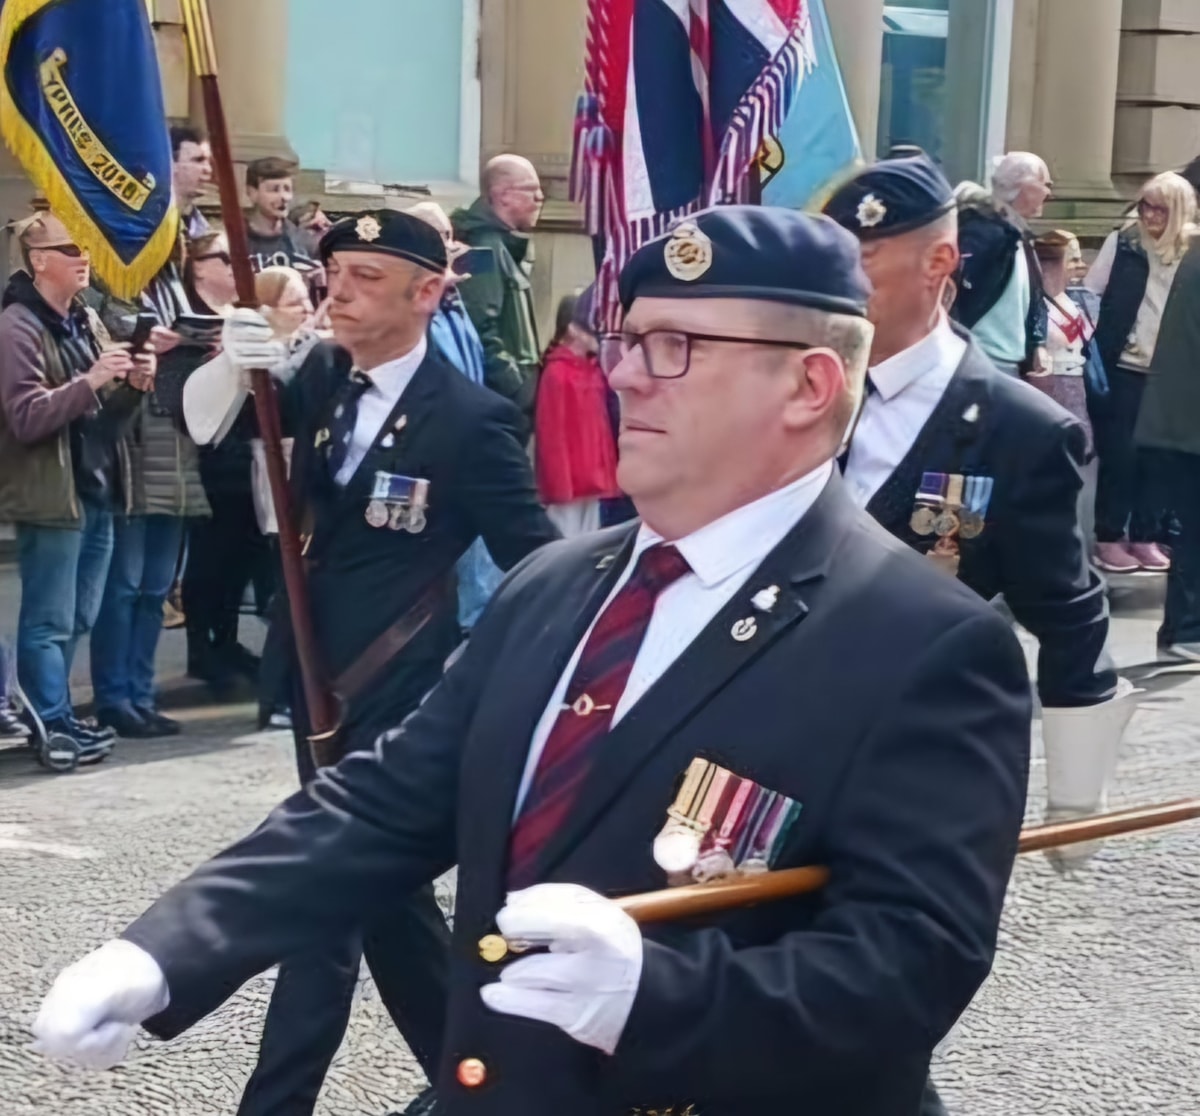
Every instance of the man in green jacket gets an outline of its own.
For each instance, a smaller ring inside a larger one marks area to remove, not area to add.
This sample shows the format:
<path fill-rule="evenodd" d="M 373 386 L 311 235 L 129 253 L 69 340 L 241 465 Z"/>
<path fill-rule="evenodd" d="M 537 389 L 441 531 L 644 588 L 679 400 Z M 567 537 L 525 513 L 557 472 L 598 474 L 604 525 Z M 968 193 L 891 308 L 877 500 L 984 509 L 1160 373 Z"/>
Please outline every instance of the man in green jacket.
<path fill-rule="evenodd" d="M 472 275 L 458 287 L 468 312 L 485 348 L 485 385 L 514 403 L 526 419 L 525 437 L 529 435 L 540 355 L 529 275 L 533 261 L 532 238 L 545 198 L 536 169 L 528 160 L 514 155 L 500 155 L 491 160 L 484 169 L 481 197 L 468 208 L 456 211 L 451 217 L 457 239 L 477 250 L 471 262 Z"/>

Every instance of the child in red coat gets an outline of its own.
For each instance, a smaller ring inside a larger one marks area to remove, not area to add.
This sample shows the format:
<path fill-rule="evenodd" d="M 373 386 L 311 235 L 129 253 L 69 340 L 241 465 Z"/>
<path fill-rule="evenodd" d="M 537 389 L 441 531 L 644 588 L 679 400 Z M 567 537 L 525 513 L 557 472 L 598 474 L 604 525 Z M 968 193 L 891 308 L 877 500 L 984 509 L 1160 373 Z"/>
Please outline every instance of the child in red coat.
<path fill-rule="evenodd" d="M 616 479 L 616 449 L 607 409 L 607 384 L 597 357 L 598 342 L 587 323 L 587 303 L 576 294 L 563 299 L 558 310 L 555 337 L 545 355 L 538 390 L 535 415 L 535 463 L 539 493 L 549 516 L 566 538 L 600 529 L 600 500 L 620 495 Z"/>

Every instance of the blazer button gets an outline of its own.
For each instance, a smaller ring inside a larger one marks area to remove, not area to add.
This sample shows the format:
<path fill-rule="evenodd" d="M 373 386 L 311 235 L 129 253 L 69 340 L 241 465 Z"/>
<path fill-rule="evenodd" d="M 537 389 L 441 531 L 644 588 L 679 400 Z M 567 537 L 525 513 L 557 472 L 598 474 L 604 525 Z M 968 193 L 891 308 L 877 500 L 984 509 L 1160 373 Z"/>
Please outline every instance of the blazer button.
<path fill-rule="evenodd" d="M 461 1060 L 457 1068 L 457 1080 L 465 1089 L 474 1089 L 483 1085 L 487 1077 L 487 1071 L 483 1062 L 475 1057 Z"/>
<path fill-rule="evenodd" d="M 501 935 L 489 934 L 481 939 L 478 944 L 479 957 L 486 962 L 493 964 L 498 963 L 507 957 L 509 950 L 508 943 Z"/>

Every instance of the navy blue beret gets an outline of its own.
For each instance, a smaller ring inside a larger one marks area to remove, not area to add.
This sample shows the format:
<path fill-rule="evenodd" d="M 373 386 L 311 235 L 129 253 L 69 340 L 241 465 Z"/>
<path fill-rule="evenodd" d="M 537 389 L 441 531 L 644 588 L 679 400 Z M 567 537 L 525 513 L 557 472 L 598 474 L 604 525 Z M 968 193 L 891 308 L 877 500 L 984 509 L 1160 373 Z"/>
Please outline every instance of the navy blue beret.
<path fill-rule="evenodd" d="M 445 272 L 448 267 L 447 248 L 441 234 L 428 222 L 404 212 L 386 209 L 366 211 L 347 217 L 330 227 L 319 242 L 321 260 L 325 263 L 334 252 L 357 251 L 398 256 L 434 272 Z"/>
<path fill-rule="evenodd" d="M 679 223 L 671 232 L 639 249 L 623 270 L 620 279 L 620 300 L 627 311 L 636 298 L 683 298 L 746 299 L 787 304 L 865 317 L 870 288 L 862 269 L 858 242 L 827 218 L 779 208 L 758 206 L 723 206 L 705 210 Z"/>
<path fill-rule="evenodd" d="M 899 235 L 926 226 L 956 207 L 953 191 L 944 173 L 924 154 L 911 157 L 885 160 L 864 169 L 837 191 L 825 206 L 824 212 L 863 241 Z"/>

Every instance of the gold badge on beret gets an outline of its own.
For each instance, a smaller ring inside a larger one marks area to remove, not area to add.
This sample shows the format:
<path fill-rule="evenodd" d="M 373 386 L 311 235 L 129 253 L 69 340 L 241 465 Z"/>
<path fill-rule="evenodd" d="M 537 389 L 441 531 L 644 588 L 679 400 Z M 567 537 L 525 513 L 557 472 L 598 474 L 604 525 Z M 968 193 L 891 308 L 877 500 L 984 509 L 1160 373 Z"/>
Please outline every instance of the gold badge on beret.
<path fill-rule="evenodd" d="M 664 252 L 667 269 L 672 277 L 682 282 L 694 282 L 708 272 L 713 262 L 713 245 L 711 239 L 699 229 L 695 223 L 689 221 L 678 226 L 667 241 Z"/>
<path fill-rule="evenodd" d="M 370 242 L 378 240 L 382 233 L 381 225 L 375 217 L 368 215 L 360 218 L 356 226 L 356 234 L 360 240 Z"/>

